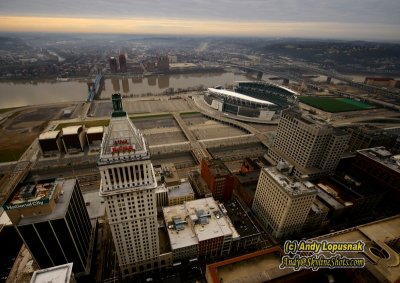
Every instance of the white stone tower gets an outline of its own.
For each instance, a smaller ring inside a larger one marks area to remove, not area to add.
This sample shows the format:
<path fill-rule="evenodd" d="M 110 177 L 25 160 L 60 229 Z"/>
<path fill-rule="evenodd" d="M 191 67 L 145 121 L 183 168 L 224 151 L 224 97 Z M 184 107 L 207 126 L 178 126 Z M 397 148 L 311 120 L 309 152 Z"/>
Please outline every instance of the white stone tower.
<path fill-rule="evenodd" d="M 162 267 L 165 263 L 159 260 L 160 253 L 157 222 L 157 210 L 155 189 L 157 185 L 148 145 L 142 134 L 133 124 L 122 107 L 121 94 L 112 94 L 113 111 L 109 126 L 103 137 L 98 164 L 101 176 L 100 195 L 105 198 L 107 215 L 123 278 L 128 278 L 136 274 Z"/>

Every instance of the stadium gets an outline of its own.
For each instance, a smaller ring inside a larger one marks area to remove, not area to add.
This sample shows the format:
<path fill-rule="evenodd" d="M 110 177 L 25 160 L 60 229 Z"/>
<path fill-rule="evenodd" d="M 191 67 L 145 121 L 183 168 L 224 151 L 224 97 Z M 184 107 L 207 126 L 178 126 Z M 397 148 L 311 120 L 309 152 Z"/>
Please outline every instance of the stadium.
<path fill-rule="evenodd" d="M 287 88 L 277 85 L 264 82 L 252 82 L 236 82 L 236 84 L 233 91 L 226 90 L 219 87 L 213 88 L 208 88 L 204 96 L 205 100 L 209 106 L 219 111 L 246 117 L 257 118 L 265 120 L 271 120 L 275 113 L 287 108 L 297 99 L 298 93 L 295 92 Z"/>

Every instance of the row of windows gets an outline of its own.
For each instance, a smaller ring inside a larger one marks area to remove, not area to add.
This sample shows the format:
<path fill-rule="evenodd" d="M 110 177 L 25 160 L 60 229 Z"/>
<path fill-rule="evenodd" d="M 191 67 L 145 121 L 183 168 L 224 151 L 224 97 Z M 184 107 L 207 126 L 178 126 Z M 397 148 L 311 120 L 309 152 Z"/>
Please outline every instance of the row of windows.
<path fill-rule="evenodd" d="M 119 187 L 127 187 L 130 185 L 147 185 L 153 183 L 152 176 L 153 178 L 151 162 L 148 164 L 139 164 L 122 167 L 116 167 L 110 168 L 103 170 L 101 170 L 102 176 L 103 181 L 106 187 L 114 186 Z"/>

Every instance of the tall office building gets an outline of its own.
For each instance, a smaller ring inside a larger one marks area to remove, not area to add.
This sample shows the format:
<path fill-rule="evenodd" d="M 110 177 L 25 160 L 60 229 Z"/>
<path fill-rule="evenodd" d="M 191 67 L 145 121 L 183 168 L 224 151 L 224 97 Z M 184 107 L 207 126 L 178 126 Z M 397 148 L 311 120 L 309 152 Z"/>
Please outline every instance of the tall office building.
<path fill-rule="evenodd" d="M 169 71 L 169 61 L 168 56 L 160 56 L 158 57 L 157 58 L 157 70 L 160 71 Z"/>
<path fill-rule="evenodd" d="M 101 176 L 100 195 L 105 198 L 107 215 L 123 278 L 128 278 L 138 273 L 162 267 L 171 263 L 160 257 L 160 251 L 158 233 L 156 189 L 157 185 L 148 145 L 142 134 L 133 124 L 122 107 L 121 94 L 112 94 L 113 111 L 109 126 L 103 138 L 98 164 Z"/>
<path fill-rule="evenodd" d="M 252 206 L 252 209 L 264 225 L 272 234 L 275 238 L 285 238 L 299 233 L 303 227 L 313 202 L 317 194 L 317 191 L 312 183 L 308 182 L 296 182 L 287 172 L 288 168 L 279 163 L 277 168 L 273 167 L 262 168 Z"/>
<path fill-rule="evenodd" d="M 315 178 L 325 174 L 333 172 L 336 168 L 343 152 L 346 148 L 350 135 L 343 130 L 334 127 L 312 115 L 292 110 L 287 110 L 282 113 L 273 144 L 268 151 L 267 157 L 274 162 L 285 161 L 294 166 L 293 171 L 294 176 L 299 177 L 304 177 Z"/>
<path fill-rule="evenodd" d="M 116 73 L 118 72 L 118 68 L 117 59 L 114 57 L 110 57 L 109 61 L 109 65 L 110 67 L 111 73 Z"/>
<path fill-rule="evenodd" d="M 73 271 L 77 277 L 81 275 L 85 275 L 90 273 L 91 260 L 95 233 L 88 214 L 78 183 L 75 179 L 61 180 L 49 180 L 35 184 L 26 184 L 19 187 L 14 191 L 3 206 L 6 212 L 38 266 L 42 269 L 73 262 Z"/>
<path fill-rule="evenodd" d="M 127 67 L 126 58 L 124 54 L 120 54 L 119 56 L 119 60 L 120 72 L 125 73 L 127 72 Z"/>

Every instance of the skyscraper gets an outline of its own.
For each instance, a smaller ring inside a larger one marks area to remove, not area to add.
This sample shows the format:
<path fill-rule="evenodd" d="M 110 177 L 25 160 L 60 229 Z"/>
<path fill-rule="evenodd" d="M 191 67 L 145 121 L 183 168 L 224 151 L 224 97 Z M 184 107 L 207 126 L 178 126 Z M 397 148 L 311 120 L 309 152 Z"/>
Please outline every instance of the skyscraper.
<path fill-rule="evenodd" d="M 157 57 L 157 70 L 162 72 L 163 71 L 169 71 L 169 61 L 168 56 L 161 56 Z"/>
<path fill-rule="evenodd" d="M 118 66 L 117 61 L 115 57 L 110 57 L 109 62 L 111 73 L 117 73 L 118 71 Z"/>
<path fill-rule="evenodd" d="M 4 208 L 6 212 L 38 266 L 42 269 L 73 262 L 73 271 L 76 276 L 88 274 L 90 272 L 91 258 L 94 240 L 94 232 L 78 183 L 75 179 L 71 179 L 61 180 L 49 180 L 35 184 L 25 184 L 15 190 L 5 203 Z"/>
<path fill-rule="evenodd" d="M 262 168 L 260 175 L 253 203 L 252 209 L 267 229 L 271 232 L 274 237 L 279 238 L 287 237 L 300 232 L 306 219 L 312 204 L 317 194 L 317 191 L 311 182 L 298 182 L 293 180 L 290 175 L 283 172 L 289 168 L 282 168 L 278 169 L 274 167 Z"/>
<path fill-rule="evenodd" d="M 127 67 L 126 58 L 124 54 L 120 54 L 119 56 L 119 60 L 120 72 L 125 73 L 127 72 Z"/>
<path fill-rule="evenodd" d="M 333 172 L 336 168 L 343 152 L 346 148 L 350 135 L 343 130 L 334 127 L 312 115 L 292 110 L 287 110 L 282 113 L 273 144 L 268 151 L 267 156 L 276 163 L 280 161 L 285 161 L 294 166 L 293 174 L 297 177 L 306 176 L 311 178 L 315 178 L 324 174 Z"/>
<path fill-rule="evenodd" d="M 172 263 L 160 257 L 160 252 L 157 222 L 157 204 L 155 190 L 157 186 L 149 149 L 147 143 L 142 134 L 133 124 L 122 107 L 121 94 L 112 94 L 113 112 L 108 129 L 104 134 L 98 165 L 101 176 L 100 195 L 105 198 L 107 215 L 117 254 L 123 278 L 127 278 L 141 272 L 159 268 Z"/>

